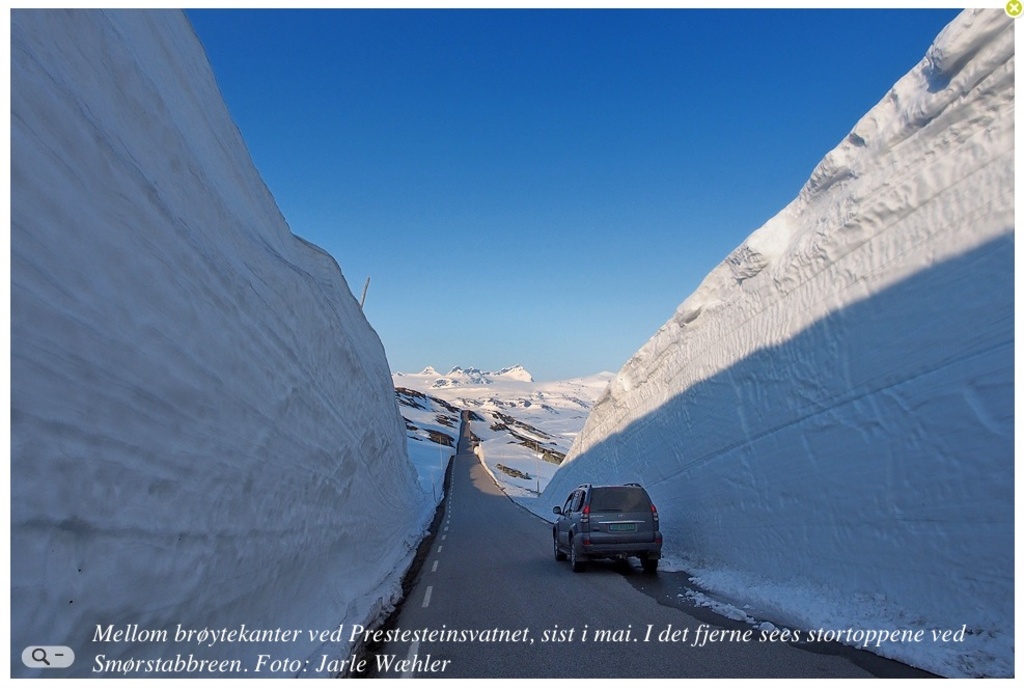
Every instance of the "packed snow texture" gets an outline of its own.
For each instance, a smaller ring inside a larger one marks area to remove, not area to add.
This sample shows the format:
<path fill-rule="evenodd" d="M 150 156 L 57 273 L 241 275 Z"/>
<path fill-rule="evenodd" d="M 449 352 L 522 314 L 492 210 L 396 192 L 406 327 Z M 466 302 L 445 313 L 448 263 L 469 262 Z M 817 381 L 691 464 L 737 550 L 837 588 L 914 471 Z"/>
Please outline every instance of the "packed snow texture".
<path fill-rule="evenodd" d="M 313 641 L 304 633 L 293 644 L 93 643 L 96 626 L 137 624 L 145 630 L 265 628 L 336 629 L 340 623 L 364 622 L 389 605 L 432 509 L 406 456 L 406 439 L 382 345 L 365 319 L 333 258 L 292 234 L 256 170 L 220 94 L 201 45 L 184 15 L 176 11 L 12 11 L 11 15 L 11 276 L 11 585 L 11 658 L 29 644 L 68 644 L 79 656 L 67 674 L 93 676 L 93 658 L 150 658 L 192 654 L 197 658 L 244 659 L 252 672 L 255 653 L 310 659 L 322 650 L 343 657 L 347 644 Z M 40 673 L 12 661 L 15 675 Z"/>
<path fill-rule="evenodd" d="M 968 630 L 964 642 L 886 645 L 877 651 L 945 675 L 1013 675 L 1013 529 L 1014 45 L 1012 22 L 1002 10 L 968 10 L 943 30 L 927 54 L 817 167 L 797 198 L 729 255 L 620 371 L 542 497 L 548 511 L 580 483 L 641 480 L 661 511 L 666 553 L 684 560 L 703 586 L 741 601 L 751 599 L 782 623 L 814 627 L 911 627 Z"/>

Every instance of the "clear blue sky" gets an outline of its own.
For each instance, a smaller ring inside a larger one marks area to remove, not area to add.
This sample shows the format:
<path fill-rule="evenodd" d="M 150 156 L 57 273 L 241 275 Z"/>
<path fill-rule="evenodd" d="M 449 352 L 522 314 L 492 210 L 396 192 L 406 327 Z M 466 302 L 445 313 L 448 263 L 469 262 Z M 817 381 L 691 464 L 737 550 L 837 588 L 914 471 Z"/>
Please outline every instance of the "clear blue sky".
<path fill-rule="evenodd" d="M 393 372 L 459 365 L 492 369 L 520 362 L 540 381 L 618 370 L 734 247 L 793 199 L 817 164 L 925 53 L 937 33 L 958 13 L 948 10 L 485 11 L 481 10 L 237 10 L 188 12 L 253 159 L 293 231 L 335 255 L 357 299 L 367 276 L 372 277 L 365 312 L 383 343 Z"/>

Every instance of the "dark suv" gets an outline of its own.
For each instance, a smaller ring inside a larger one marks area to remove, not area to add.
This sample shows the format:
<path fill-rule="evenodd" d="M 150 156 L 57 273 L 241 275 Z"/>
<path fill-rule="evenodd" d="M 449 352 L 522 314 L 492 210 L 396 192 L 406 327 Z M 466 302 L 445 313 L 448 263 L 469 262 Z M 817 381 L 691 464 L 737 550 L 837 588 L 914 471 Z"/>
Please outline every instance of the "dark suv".
<path fill-rule="evenodd" d="M 605 486 L 581 485 L 570 494 L 562 507 L 554 507 L 553 512 L 559 516 L 553 527 L 554 556 L 557 561 L 569 559 L 574 572 L 582 572 L 588 559 L 638 557 L 645 572 L 655 572 L 661 555 L 662 543 L 658 513 L 645 489 L 636 482 L 623 485 Z"/>

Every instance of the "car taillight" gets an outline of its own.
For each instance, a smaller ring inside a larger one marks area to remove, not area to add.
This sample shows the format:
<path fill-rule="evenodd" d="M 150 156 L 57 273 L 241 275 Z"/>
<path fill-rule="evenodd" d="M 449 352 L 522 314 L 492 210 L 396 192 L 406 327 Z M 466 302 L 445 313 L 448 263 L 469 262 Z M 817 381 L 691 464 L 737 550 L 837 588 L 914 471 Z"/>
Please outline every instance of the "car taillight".
<path fill-rule="evenodd" d="M 581 524 L 589 526 L 589 520 L 590 508 L 589 503 L 583 507 L 582 513 Z"/>
<path fill-rule="evenodd" d="M 655 522 L 659 522 L 659 518 L 657 510 L 654 504 L 652 502 L 651 504 L 651 508 L 652 516 Z"/>

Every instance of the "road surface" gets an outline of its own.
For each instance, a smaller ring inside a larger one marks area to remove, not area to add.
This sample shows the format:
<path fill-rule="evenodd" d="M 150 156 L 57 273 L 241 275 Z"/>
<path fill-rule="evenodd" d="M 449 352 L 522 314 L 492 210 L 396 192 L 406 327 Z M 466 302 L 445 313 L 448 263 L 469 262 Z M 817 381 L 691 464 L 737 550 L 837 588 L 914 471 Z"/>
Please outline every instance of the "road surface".
<path fill-rule="evenodd" d="M 416 579 L 400 610 L 382 631 L 395 641 L 365 647 L 369 676 L 454 678 L 555 677 L 828 677 L 927 676 L 913 668 L 834 644 L 818 644 L 814 649 L 783 642 L 759 642 L 760 630 L 686 604 L 678 594 L 686 584 L 686 575 L 666 572 L 643 574 L 638 562 L 593 562 L 584 573 L 572 574 L 567 563 L 554 561 L 550 525 L 512 502 L 498 488 L 472 452 L 469 424 L 465 419 L 457 453 L 453 460 L 443 514 Z M 750 640 L 734 638 L 746 632 Z"/>

